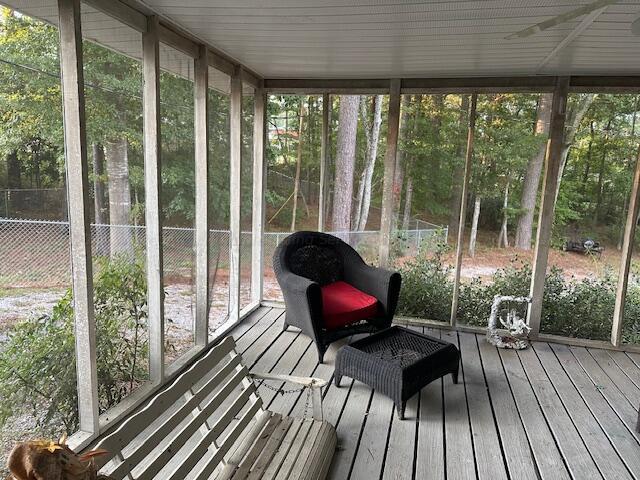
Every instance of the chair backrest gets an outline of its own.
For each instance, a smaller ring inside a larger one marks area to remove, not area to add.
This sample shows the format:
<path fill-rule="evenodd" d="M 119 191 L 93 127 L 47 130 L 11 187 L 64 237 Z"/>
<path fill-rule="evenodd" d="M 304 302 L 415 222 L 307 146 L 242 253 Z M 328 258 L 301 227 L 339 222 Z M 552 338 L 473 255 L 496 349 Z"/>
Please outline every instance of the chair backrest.
<path fill-rule="evenodd" d="M 322 285 L 334 282 L 343 278 L 344 266 L 344 257 L 346 252 L 356 254 L 350 246 L 339 238 L 329 234 L 310 231 L 301 231 L 288 236 L 277 248 L 274 254 L 274 267 L 277 275 L 279 270 L 288 270 L 296 274 L 317 282 Z"/>
<path fill-rule="evenodd" d="M 248 371 L 241 363 L 241 356 L 235 352 L 235 341 L 228 337 L 214 347 L 115 429 L 99 440 L 93 447 L 107 449 L 111 455 L 101 459 L 102 472 L 118 479 L 125 478 L 132 471 L 135 479 L 147 479 L 162 478 L 166 480 L 184 479 L 191 471 L 197 479 L 208 478 L 241 435 L 260 412 L 262 405 Z"/>

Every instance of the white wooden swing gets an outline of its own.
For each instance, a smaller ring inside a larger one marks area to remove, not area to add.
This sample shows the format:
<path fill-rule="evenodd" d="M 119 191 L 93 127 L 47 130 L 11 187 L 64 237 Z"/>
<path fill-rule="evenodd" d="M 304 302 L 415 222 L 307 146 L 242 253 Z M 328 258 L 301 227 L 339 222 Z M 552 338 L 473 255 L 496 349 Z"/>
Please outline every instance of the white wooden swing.
<path fill-rule="evenodd" d="M 328 382 L 315 378 L 250 374 L 235 349 L 235 342 L 231 337 L 227 337 L 198 360 L 188 369 L 146 403 L 143 407 L 98 441 L 93 447 L 109 450 L 109 455 L 100 459 L 101 472 L 117 479 L 164 480 L 203 479 L 325 479 L 336 447 L 335 427 L 322 420 L 321 389 Z M 264 409 L 252 378 L 294 383 L 310 390 L 313 403 L 313 418 L 297 418 L 285 416 Z"/>

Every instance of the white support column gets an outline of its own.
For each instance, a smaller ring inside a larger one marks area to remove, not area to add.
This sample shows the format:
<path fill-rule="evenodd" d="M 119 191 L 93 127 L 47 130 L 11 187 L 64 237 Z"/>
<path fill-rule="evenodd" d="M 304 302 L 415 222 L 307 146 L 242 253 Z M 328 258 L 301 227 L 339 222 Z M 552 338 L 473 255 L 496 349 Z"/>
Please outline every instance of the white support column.
<path fill-rule="evenodd" d="M 389 99 L 388 122 L 387 147 L 384 163 L 384 176 L 382 205 L 379 246 L 379 266 L 385 268 L 388 266 L 390 246 L 392 221 L 393 217 L 393 183 L 395 175 L 395 165 L 397 152 L 400 117 L 400 102 L 401 98 L 400 89 L 401 83 L 399 79 L 392 79 L 390 83 L 390 94 Z"/>
<path fill-rule="evenodd" d="M 208 103 L 208 74 L 209 68 L 208 49 L 202 44 L 199 48 L 199 55 L 195 62 L 194 102 L 195 173 L 195 249 L 196 273 L 195 340 L 195 345 L 200 346 L 206 345 L 208 341 L 209 285 L 209 207 L 208 188 L 209 158 L 209 126 Z"/>
<path fill-rule="evenodd" d="M 62 89 L 64 113 L 64 136 L 71 251 L 77 381 L 78 406 L 80 422 L 80 430 L 92 434 L 97 434 L 99 429 L 98 390 L 96 359 L 96 339 L 93 294 L 90 219 L 90 203 L 86 141 L 86 131 L 81 24 L 79 0 L 58 0 L 60 47 L 60 65 L 62 77 Z"/>
<path fill-rule="evenodd" d="M 162 246 L 161 177 L 160 99 L 160 88 L 158 18 L 153 16 L 148 18 L 147 31 L 143 33 L 143 115 L 144 131 L 143 135 L 145 192 L 146 249 L 147 267 L 150 376 L 151 382 L 156 386 L 164 381 L 164 306 Z"/>
<path fill-rule="evenodd" d="M 639 148 L 634 177 L 628 210 L 622 250 L 621 264 L 619 272 L 611 335 L 611 343 L 615 346 L 620 346 L 622 339 L 622 332 L 625 306 L 624 304 L 626 296 L 631 265 L 631 258 L 633 250 L 633 246 L 638 218 L 640 211 L 640 150 Z"/>
<path fill-rule="evenodd" d="M 262 302 L 263 292 L 263 233 L 265 212 L 264 207 L 265 181 L 266 170 L 265 161 L 265 150 L 267 97 L 263 88 L 256 88 L 254 96 L 253 154 L 253 199 L 252 204 L 253 208 L 252 215 L 252 266 L 251 291 L 252 305 Z"/>
<path fill-rule="evenodd" d="M 538 334 L 540 329 L 543 297 L 547 266 L 554 216 L 556 193 L 564 139 L 564 130 L 569 82 L 569 77 L 558 77 L 553 95 L 549 134 L 546 153 L 542 197 L 539 212 L 537 235 L 536 239 L 530 296 L 532 300 L 528 308 L 528 318 L 531 329 L 531 336 L 535 338 Z"/>
<path fill-rule="evenodd" d="M 240 300 L 240 250 L 241 228 L 240 214 L 241 200 L 241 162 L 242 140 L 242 88 L 241 69 L 237 68 L 231 79 L 230 110 L 230 248 L 229 261 L 230 265 L 229 282 L 229 321 L 235 323 L 239 320 Z"/>
<path fill-rule="evenodd" d="M 464 230 L 467 204 L 466 200 L 468 187 L 471 175 L 476 118 L 477 98 L 477 93 L 473 93 L 471 97 L 471 103 L 468 122 L 468 133 L 464 171 L 464 175 L 461 193 L 461 198 L 458 225 L 458 230 L 456 248 L 456 258 L 454 280 L 454 288 L 452 298 L 450 321 L 451 326 L 455 326 L 456 323 L 459 294 L 460 281 L 464 243 Z"/>
<path fill-rule="evenodd" d="M 318 231 L 323 232 L 325 227 L 325 198 L 326 180 L 328 160 L 330 123 L 330 94 L 327 93 L 323 94 L 322 129 L 321 146 L 320 169 L 319 194 L 319 202 Z"/>

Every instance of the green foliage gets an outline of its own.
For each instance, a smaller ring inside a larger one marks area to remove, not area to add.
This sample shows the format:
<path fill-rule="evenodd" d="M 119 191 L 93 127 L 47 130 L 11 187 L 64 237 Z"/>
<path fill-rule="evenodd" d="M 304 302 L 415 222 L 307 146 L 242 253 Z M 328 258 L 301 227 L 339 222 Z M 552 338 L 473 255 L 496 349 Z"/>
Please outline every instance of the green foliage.
<path fill-rule="evenodd" d="M 609 340 L 616 292 L 616 281 L 611 272 L 605 272 L 601 278 L 566 278 L 562 269 L 552 267 L 546 277 L 543 301 L 541 331 L 550 334 L 599 340 Z M 440 253 L 431 258 L 422 258 L 408 264 L 402 269 L 403 283 L 398 310 L 400 314 L 448 322 L 453 288 L 453 282 L 451 278 L 452 268 L 444 265 Z M 484 281 L 477 277 L 460 286 L 457 317 L 459 323 L 485 327 L 487 323 L 494 297 L 500 295 L 528 296 L 531 279 L 531 265 L 515 260 L 509 267 L 497 270 L 489 281 Z M 640 342 L 640 284 L 637 278 L 630 283 L 625 305 L 625 316 L 623 324 L 623 337 L 626 342 L 635 343 Z M 517 306 L 520 315 L 525 316 L 526 306 Z"/>
<path fill-rule="evenodd" d="M 445 265 L 442 258 L 443 250 L 439 248 L 432 257 L 419 256 L 399 269 L 402 276 L 402 285 L 399 302 L 398 313 L 402 315 L 425 318 L 446 322 L 450 321 L 450 308 L 453 291 L 453 283 L 451 279 L 452 267 Z"/>
<path fill-rule="evenodd" d="M 74 314 L 72 294 L 69 290 L 48 315 L 20 322 L 13 330 L 0 355 L 0 425 L 14 414 L 31 413 L 38 423 L 43 432 L 60 434 L 56 430 L 61 424 L 67 433 L 76 432 L 78 425 L 75 355 Z M 148 378 L 146 359 L 148 355 L 146 290 L 145 270 L 141 261 L 121 258 L 110 261 L 101 260 L 94 284 L 99 407 L 101 412 L 118 403 L 140 383 Z"/>
<path fill-rule="evenodd" d="M 521 263 L 516 260 L 509 267 L 497 270 L 490 282 L 484 282 L 478 277 L 473 278 L 470 282 L 461 284 L 458 305 L 458 322 L 465 324 L 485 326 L 489 318 L 494 296 L 499 295 L 528 296 L 531 277 L 531 267 L 527 264 Z M 523 307 L 518 307 L 520 315 L 524 314 Z"/>

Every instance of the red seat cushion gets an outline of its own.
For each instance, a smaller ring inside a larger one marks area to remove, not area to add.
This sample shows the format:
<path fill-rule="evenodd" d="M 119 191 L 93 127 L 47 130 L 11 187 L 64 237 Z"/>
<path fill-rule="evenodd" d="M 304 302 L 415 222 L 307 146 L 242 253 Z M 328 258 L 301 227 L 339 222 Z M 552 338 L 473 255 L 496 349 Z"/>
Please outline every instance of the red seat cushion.
<path fill-rule="evenodd" d="M 376 298 L 361 291 L 347 283 L 342 281 L 338 281 L 327 285 L 321 288 L 323 305 L 323 318 L 326 329 L 335 329 L 366 319 L 376 316 L 378 312 L 378 302 Z"/>

